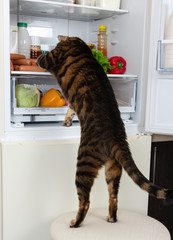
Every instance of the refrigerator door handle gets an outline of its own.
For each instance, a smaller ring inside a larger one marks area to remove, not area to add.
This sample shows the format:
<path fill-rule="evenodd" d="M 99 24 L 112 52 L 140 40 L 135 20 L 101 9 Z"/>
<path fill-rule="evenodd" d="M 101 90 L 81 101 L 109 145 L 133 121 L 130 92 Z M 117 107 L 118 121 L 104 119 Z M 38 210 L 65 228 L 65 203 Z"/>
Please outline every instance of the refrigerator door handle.
<path fill-rule="evenodd" d="M 152 183 L 155 184 L 156 174 L 156 168 L 157 154 L 157 147 L 154 147 L 154 152 L 153 165 L 153 172 Z"/>

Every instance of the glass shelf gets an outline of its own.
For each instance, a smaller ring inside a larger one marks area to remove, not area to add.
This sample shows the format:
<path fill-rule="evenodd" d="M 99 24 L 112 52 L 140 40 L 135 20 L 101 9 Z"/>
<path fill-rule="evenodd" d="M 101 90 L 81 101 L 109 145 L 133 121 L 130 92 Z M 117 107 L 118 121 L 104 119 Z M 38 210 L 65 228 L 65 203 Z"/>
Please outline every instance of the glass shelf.
<path fill-rule="evenodd" d="M 54 76 L 48 72 L 34 72 L 18 71 L 11 71 L 11 77 L 20 78 L 28 78 L 33 77 L 31 78 L 35 77 L 33 78 L 42 77 L 40 78 L 47 77 L 45 78 L 49 77 L 54 78 Z"/>
<path fill-rule="evenodd" d="M 51 73 L 47 72 L 33 72 L 17 71 L 11 71 L 11 76 L 17 78 L 28 78 L 33 77 L 31 78 L 36 77 L 49 77 L 54 78 L 54 77 Z M 138 79 L 138 75 L 132 74 L 107 74 L 108 77 L 111 82 L 112 80 L 119 81 L 129 81 L 136 80 Z"/>
<path fill-rule="evenodd" d="M 10 3 L 10 12 L 13 14 L 32 16 L 47 17 L 55 18 L 66 19 L 81 21 L 90 21 L 102 19 L 111 17 L 117 14 L 121 14 L 128 13 L 128 11 L 127 10 L 119 9 L 113 9 L 109 8 L 107 9 L 99 7 L 87 6 L 77 4 L 73 4 L 57 2 L 56 0 L 52 1 L 46 0 L 11 0 Z"/>
<path fill-rule="evenodd" d="M 118 81 L 123 83 L 126 82 L 137 81 L 138 79 L 138 75 L 132 74 L 107 74 L 108 77 L 110 81 Z"/>

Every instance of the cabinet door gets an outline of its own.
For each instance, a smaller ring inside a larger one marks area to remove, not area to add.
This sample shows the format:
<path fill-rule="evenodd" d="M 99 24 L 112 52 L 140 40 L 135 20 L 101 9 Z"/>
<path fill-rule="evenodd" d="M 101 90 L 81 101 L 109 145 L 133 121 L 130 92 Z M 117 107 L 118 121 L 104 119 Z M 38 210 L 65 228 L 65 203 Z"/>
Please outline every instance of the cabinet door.
<path fill-rule="evenodd" d="M 168 8 L 172 8 L 170 0 L 152 0 L 151 18 L 150 39 L 149 57 L 148 72 L 147 102 L 146 113 L 145 130 L 148 132 L 155 133 L 168 134 L 173 135 L 173 110 L 172 106 L 173 98 L 173 68 L 171 72 L 161 72 L 157 71 L 158 42 L 159 39 L 164 39 L 164 35 L 165 27 L 169 13 Z"/>
<path fill-rule="evenodd" d="M 154 184 L 167 188 L 173 189 L 173 162 L 172 158 L 173 154 L 173 143 L 172 141 L 170 142 L 164 142 L 154 143 L 152 144 L 151 163 L 151 168 L 150 179 Z M 167 227 L 171 234 L 173 240 L 173 205 L 169 206 L 164 206 L 162 200 L 159 200 L 153 197 L 149 197 L 149 200 L 148 215 L 155 218 L 161 222 Z"/>

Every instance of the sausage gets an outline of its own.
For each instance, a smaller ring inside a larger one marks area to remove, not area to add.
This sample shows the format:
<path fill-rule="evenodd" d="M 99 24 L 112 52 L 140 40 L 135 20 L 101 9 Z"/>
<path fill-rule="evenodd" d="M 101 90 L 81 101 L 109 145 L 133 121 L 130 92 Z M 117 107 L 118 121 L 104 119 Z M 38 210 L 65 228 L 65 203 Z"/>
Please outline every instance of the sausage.
<path fill-rule="evenodd" d="M 14 69 L 15 71 L 19 71 L 19 65 L 14 65 Z"/>
<path fill-rule="evenodd" d="M 32 67 L 33 66 L 38 66 L 36 65 L 37 59 L 31 58 L 30 59 Z"/>
<path fill-rule="evenodd" d="M 10 71 L 14 71 L 14 67 L 12 61 L 10 59 Z"/>
<path fill-rule="evenodd" d="M 20 65 L 19 68 L 20 69 L 16 71 L 23 71 L 38 72 L 46 72 L 46 70 L 38 66 L 34 66 Z"/>
<path fill-rule="evenodd" d="M 10 57 L 11 60 L 21 59 L 25 59 L 25 56 L 20 54 L 12 54 L 11 52 Z"/>
<path fill-rule="evenodd" d="M 15 59 L 17 60 L 13 60 L 13 64 L 16 65 L 27 65 L 31 66 L 32 64 L 31 60 L 29 59 Z"/>
<path fill-rule="evenodd" d="M 32 59 L 31 57 L 30 62 L 31 60 L 31 65 L 36 66 L 38 65 L 36 65 L 37 59 Z"/>

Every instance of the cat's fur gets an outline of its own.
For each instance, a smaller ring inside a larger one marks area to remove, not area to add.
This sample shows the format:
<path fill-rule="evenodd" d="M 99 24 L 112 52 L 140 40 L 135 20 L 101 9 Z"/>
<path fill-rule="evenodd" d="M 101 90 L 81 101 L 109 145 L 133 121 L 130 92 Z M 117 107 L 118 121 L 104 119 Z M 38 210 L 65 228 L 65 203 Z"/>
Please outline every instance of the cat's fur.
<path fill-rule="evenodd" d="M 105 167 L 105 173 L 109 194 L 109 208 L 108 221 L 113 222 L 117 222 L 117 199 L 120 177 L 121 179 L 122 168 L 124 168 L 128 174 L 139 187 L 147 192 L 151 195 L 161 199 L 165 199 L 166 203 L 173 203 L 173 190 L 167 190 L 153 184 L 143 176 L 143 175 L 138 169 L 133 160 L 126 138 L 125 129 L 112 88 L 108 79 L 102 68 L 93 56 L 91 51 L 87 45 L 80 39 L 75 37 L 64 37 L 61 42 L 57 44 L 56 48 L 47 54 L 41 55 L 38 59 L 38 65 L 52 73 L 56 77 L 64 95 L 70 104 L 72 109 L 77 113 L 81 128 L 81 139 L 79 148 L 77 161 L 76 184 L 79 201 L 79 207 L 77 215 L 75 219 L 71 221 L 70 226 L 77 227 L 81 224 L 85 217 L 90 205 L 90 191 L 94 181 L 98 174 L 99 169 L 104 165 Z"/>

